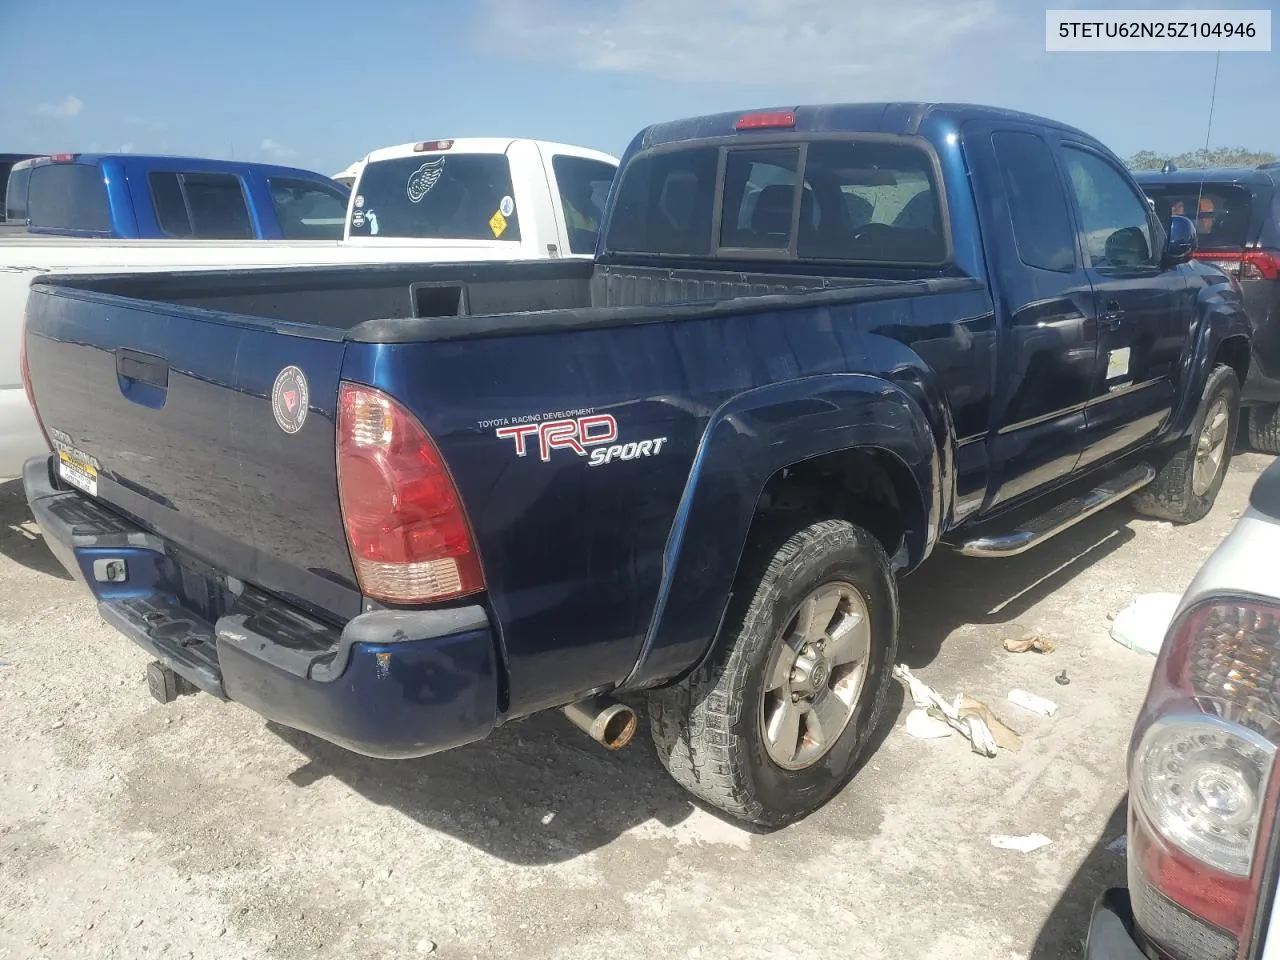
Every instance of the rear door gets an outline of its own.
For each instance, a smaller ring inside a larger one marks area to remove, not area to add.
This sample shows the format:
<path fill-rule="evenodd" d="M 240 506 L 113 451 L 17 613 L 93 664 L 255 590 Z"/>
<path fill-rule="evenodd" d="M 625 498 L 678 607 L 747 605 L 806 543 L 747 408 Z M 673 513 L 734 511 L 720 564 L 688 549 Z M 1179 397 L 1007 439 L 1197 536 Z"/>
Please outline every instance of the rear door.
<path fill-rule="evenodd" d="M 1175 399 L 1178 362 L 1187 344 L 1194 315 L 1194 295 L 1184 267 L 1163 265 L 1164 233 L 1142 191 L 1113 159 L 1082 142 L 1061 142 L 1060 154 L 1076 211 L 1089 277 L 1093 285 L 1099 347 L 1086 413 L 1087 433 L 1081 467 L 1121 454 L 1152 437 L 1170 413 Z"/>
<path fill-rule="evenodd" d="M 1096 363 L 1093 290 L 1083 265 L 1066 188 L 1049 145 L 1039 128 L 1030 125 L 977 123 L 965 125 L 964 145 L 979 195 L 988 199 L 980 211 L 993 295 L 1006 322 L 1000 333 L 998 373 L 989 444 L 993 475 L 987 508 L 1003 505 L 1071 473 L 1081 455 L 1087 404 Z"/>
<path fill-rule="evenodd" d="M 69 462 L 64 479 L 163 536 L 177 557 L 198 562 L 310 608 L 350 616 L 360 610 L 337 500 L 334 408 L 344 347 L 339 331 L 278 321 L 269 322 L 70 289 L 55 292 L 38 284 L 31 295 L 27 331 L 28 360 L 37 411 Z"/>

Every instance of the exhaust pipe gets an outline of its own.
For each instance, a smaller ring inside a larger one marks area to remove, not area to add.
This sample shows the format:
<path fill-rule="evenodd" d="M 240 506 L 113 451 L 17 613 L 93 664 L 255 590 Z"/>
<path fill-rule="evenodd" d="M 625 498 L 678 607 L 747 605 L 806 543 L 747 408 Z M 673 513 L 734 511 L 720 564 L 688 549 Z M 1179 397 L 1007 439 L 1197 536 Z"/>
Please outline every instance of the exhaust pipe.
<path fill-rule="evenodd" d="M 589 699 L 564 706 L 562 710 L 567 718 L 582 731 L 610 750 L 620 749 L 629 743 L 637 728 L 637 716 L 632 708 L 616 701 L 602 697 L 594 697 Z"/>

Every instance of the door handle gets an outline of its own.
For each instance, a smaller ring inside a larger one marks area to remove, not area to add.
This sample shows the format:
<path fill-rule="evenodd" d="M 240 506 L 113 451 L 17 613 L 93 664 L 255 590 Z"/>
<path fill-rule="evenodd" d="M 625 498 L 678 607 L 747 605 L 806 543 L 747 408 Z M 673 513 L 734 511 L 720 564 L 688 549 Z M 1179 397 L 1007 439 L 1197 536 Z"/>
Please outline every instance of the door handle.
<path fill-rule="evenodd" d="M 1100 316 L 1099 320 L 1101 325 L 1108 329 L 1116 329 L 1120 324 L 1124 315 L 1124 311 L 1115 300 L 1108 304 L 1105 312 Z"/>
<path fill-rule="evenodd" d="M 116 353 L 116 363 L 118 376 L 125 379 L 144 383 L 163 389 L 167 387 L 169 368 L 167 361 L 163 358 L 127 349 L 118 349 Z"/>

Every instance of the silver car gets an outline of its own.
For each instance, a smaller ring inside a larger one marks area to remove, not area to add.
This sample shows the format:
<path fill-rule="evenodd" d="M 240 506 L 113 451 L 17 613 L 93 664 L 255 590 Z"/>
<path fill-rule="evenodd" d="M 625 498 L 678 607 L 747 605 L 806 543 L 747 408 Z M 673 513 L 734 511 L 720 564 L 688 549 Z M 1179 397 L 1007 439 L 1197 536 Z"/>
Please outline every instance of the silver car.
<path fill-rule="evenodd" d="M 1088 960 L 1232 960 L 1280 958 L 1280 911 L 1273 909 L 1280 871 L 1280 771 L 1276 767 L 1280 736 L 1280 460 L 1266 470 L 1254 485 L 1248 510 L 1187 588 L 1162 645 L 1129 750 L 1128 888 L 1108 890 L 1095 905 L 1086 952 Z"/>

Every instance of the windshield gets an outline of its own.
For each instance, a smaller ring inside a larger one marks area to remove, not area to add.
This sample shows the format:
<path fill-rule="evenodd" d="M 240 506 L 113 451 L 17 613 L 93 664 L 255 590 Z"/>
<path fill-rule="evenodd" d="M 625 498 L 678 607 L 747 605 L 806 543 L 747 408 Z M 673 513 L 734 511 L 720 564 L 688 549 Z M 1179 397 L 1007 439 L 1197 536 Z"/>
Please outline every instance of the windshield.
<path fill-rule="evenodd" d="M 457 154 L 433 153 L 367 163 L 356 187 L 350 222 L 350 236 L 476 240 L 519 241 L 519 213 L 515 206 L 508 158 L 499 154 Z"/>
<path fill-rule="evenodd" d="M 1167 230 L 1171 216 L 1183 216 L 1195 222 L 1197 234 L 1197 248 L 1201 250 L 1240 250 L 1253 239 L 1247 235 L 1252 213 L 1252 195 L 1249 189 L 1233 185 L 1185 183 L 1154 186 L 1144 184 L 1143 188 L 1154 203 L 1157 215 Z"/>

